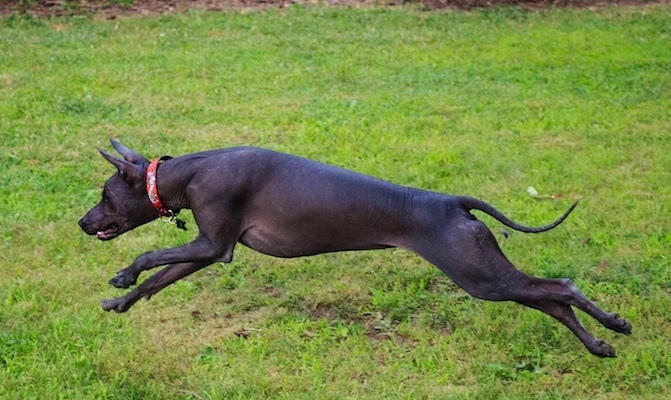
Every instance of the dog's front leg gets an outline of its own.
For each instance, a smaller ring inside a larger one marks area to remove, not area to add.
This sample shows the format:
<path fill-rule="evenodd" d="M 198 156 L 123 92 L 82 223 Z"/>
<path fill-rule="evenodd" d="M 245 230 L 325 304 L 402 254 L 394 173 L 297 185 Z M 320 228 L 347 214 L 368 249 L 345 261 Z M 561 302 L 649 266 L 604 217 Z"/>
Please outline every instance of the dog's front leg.
<path fill-rule="evenodd" d="M 216 245 L 210 240 L 200 237 L 198 239 L 185 245 L 167 249 L 145 253 L 135 259 L 135 261 L 128 267 L 118 272 L 116 276 L 110 279 L 109 283 L 115 287 L 120 288 L 127 288 L 135 284 L 141 272 L 154 268 L 161 265 L 184 263 L 195 263 L 208 265 L 216 261 L 230 262 L 232 258 L 232 254 L 235 241 L 219 246 Z"/>
<path fill-rule="evenodd" d="M 209 265 L 209 263 L 182 263 L 168 266 L 153 275 L 146 280 L 139 286 L 122 297 L 110 299 L 106 299 L 102 301 L 102 307 L 105 311 L 109 311 L 113 310 L 120 313 L 128 310 L 131 306 L 144 297 L 148 299 L 154 294 L 178 280 L 195 272 Z"/>

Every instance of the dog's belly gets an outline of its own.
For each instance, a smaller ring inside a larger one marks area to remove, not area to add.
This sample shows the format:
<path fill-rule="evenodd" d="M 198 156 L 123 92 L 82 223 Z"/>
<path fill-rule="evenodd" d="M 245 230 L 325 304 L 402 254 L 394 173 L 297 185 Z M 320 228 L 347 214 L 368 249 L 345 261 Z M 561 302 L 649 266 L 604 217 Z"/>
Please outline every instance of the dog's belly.
<path fill-rule="evenodd" d="M 358 250 L 369 250 L 393 247 L 406 247 L 407 238 L 431 227 L 436 216 L 443 213 L 444 195 L 438 196 L 431 193 L 396 186 L 377 181 L 362 182 L 356 179 L 348 180 L 346 185 L 324 184 L 327 179 L 318 182 L 314 181 L 307 192 L 290 185 L 291 190 L 276 188 L 263 193 L 252 201 L 246 209 L 244 227 L 238 241 L 259 252 L 278 257 L 299 257 L 331 252 Z"/>
<path fill-rule="evenodd" d="M 251 227 L 242 234 L 238 241 L 244 245 L 261 253 L 277 257 L 288 258 L 314 255 L 331 252 L 359 250 L 369 250 L 396 247 L 380 238 L 367 238 L 360 235 L 356 236 L 346 235 L 336 235 L 311 231 L 300 230 L 279 232 L 257 227 Z"/>

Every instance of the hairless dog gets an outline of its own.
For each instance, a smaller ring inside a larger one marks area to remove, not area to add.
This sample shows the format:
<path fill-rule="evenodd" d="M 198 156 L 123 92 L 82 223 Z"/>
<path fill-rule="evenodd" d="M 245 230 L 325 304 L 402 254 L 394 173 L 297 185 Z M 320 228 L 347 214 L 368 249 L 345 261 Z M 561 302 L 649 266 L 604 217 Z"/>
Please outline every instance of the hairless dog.
<path fill-rule="evenodd" d="M 577 201 L 556 221 L 546 226 L 531 228 L 515 223 L 487 203 L 471 197 L 455 196 L 400 186 L 358 173 L 295 156 L 253 147 L 240 147 L 200 152 L 174 158 L 166 157 L 152 161 L 112 139 L 111 144 L 124 158 L 117 158 L 103 151 L 98 151 L 119 170 L 105 184 L 101 200 L 78 223 L 85 232 L 102 240 L 109 240 L 161 216 L 174 220 L 181 209 L 191 209 L 200 233 L 196 239 L 182 246 L 144 253 L 109 281 L 116 288 L 128 288 L 135 284 L 141 272 L 160 266 L 167 265 L 124 296 L 102 301 L 102 309 L 124 312 L 143 297 L 148 298 L 172 283 L 215 262 L 231 263 L 235 244 L 239 242 L 259 252 L 276 257 L 298 257 L 338 251 L 377 249 L 399 247 L 417 254 L 437 267 L 463 289 L 476 298 L 497 301 L 512 301 L 544 312 L 567 326 L 593 354 L 603 357 L 615 357 L 615 348 L 591 335 L 578 320 L 571 307 L 577 307 L 614 332 L 631 334 L 631 324 L 616 314 L 605 312 L 592 302 L 568 279 L 542 279 L 522 273 L 505 257 L 490 230 L 469 211 L 476 210 L 486 213 L 512 229 L 530 233 L 544 232 L 562 223 L 575 207 Z"/>

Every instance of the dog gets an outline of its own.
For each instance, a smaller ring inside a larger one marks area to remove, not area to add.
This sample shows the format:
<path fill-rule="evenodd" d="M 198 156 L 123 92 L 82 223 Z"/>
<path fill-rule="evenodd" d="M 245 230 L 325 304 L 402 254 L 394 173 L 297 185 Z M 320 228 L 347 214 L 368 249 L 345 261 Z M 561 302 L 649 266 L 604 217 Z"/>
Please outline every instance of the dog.
<path fill-rule="evenodd" d="M 630 335 L 631 323 L 614 313 L 607 313 L 591 301 L 568 279 L 544 279 L 528 275 L 520 271 L 505 257 L 491 231 L 469 211 L 476 210 L 486 213 L 510 228 L 527 233 L 545 232 L 561 224 L 577 205 L 577 201 L 558 219 L 549 225 L 533 228 L 513 222 L 486 202 L 471 197 L 450 195 L 397 185 L 348 170 L 296 156 L 253 147 L 237 147 L 193 153 L 174 158 L 164 157 L 151 161 L 111 138 L 111 144 L 124 158 L 118 158 L 98 148 L 102 156 L 117 168 L 117 172 L 105 183 L 101 200 L 78 222 L 83 231 L 102 240 L 109 240 L 160 217 L 176 222 L 184 230 L 184 223 L 176 217 L 181 209 L 191 209 L 199 231 L 196 239 L 182 246 L 144 253 L 109 281 L 116 288 L 127 288 L 134 285 L 142 272 L 160 266 L 167 266 L 122 297 L 103 300 L 102 307 L 107 311 L 125 312 L 143 297 L 149 298 L 167 286 L 215 262 L 231 263 L 236 242 L 270 256 L 289 258 L 352 250 L 367 250 L 399 247 L 417 254 L 438 268 L 468 293 L 476 298 L 495 301 L 513 301 L 548 314 L 567 326 L 592 354 L 602 357 L 616 357 L 612 345 L 591 335 L 578 320 L 572 307 L 580 309 L 613 331 Z"/>

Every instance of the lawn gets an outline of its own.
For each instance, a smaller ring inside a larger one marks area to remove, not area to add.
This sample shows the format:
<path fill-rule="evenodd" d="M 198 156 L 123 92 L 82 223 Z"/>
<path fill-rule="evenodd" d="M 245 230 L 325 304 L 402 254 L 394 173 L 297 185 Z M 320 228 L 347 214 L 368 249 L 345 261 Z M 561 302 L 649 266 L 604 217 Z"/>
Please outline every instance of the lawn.
<path fill-rule="evenodd" d="M 10 399 L 561 399 L 657 399 L 671 397 L 671 261 L 671 6 L 663 5 L 634 8 L 560 9 L 530 12 L 514 9 L 426 12 L 414 7 L 382 8 L 291 7 L 261 11 L 189 12 L 163 16 L 129 16 L 110 20 L 88 17 L 37 19 L 19 16 L 0 18 L 0 397 Z M 255 145 L 305 156 L 409 186 L 480 197 L 523 224 L 540 225 L 554 220 L 577 198 L 584 199 L 568 220 L 554 231 L 538 235 L 502 234 L 503 226 L 480 213 L 511 260 L 525 272 L 543 277 L 569 277 L 602 308 L 619 313 L 633 323 L 633 336 L 616 335 L 580 312 L 585 327 L 617 348 L 618 358 L 604 360 L 590 355 L 568 329 L 544 314 L 509 303 L 474 300 L 421 258 L 398 249 L 331 254 L 290 260 L 267 257 L 239 245 L 232 263 L 212 266 L 168 288 L 124 314 L 104 313 L 99 300 L 123 294 L 106 281 L 144 251 L 182 244 L 196 237 L 194 218 L 186 211 L 187 233 L 157 220 L 108 243 L 84 235 L 76 221 L 99 200 L 102 183 L 116 170 L 97 153 L 96 147 L 111 151 L 111 136 L 151 158 L 235 145 Z"/>

